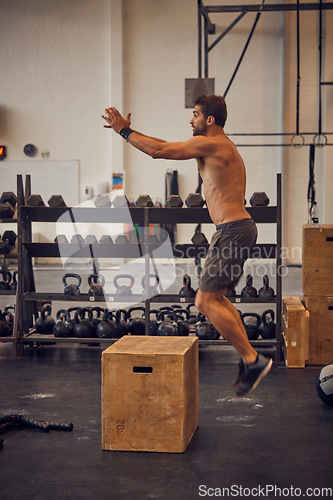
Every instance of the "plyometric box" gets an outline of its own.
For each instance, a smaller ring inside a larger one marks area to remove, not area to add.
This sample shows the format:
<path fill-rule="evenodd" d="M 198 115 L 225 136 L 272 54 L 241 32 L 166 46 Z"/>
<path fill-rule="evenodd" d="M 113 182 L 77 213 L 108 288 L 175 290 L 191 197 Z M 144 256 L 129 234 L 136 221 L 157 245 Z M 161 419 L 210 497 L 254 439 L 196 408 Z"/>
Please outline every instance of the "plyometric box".
<path fill-rule="evenodd" d="M 198 337 L 171 337 L 125 336 L 102 353 L 102 449 L 109 450 L 171 452 L 184 452 L 188 445 L 198 425 Z"/>
<path fill-rule="evenodd" d="M 302 284 L 303 294 L 306 296 L 314 295 L 329 296 L 333 295 L 333 225 L 320 225 L 316 228 L 306 224 L 303 228 L 302 267 Z"/>
<path fill-rule="evenodd" d="M 307 364 L 312 365 L 324 365 L 333 361 L 333 295 L 328 297 L 318 296 L 307 296 L 302 299 L 309 314 L 309 352 Z"/>
<path fill-rule="evenodd" d="M 283 297 L 282 302 L 282 332 L 284 343 L 283 348 L 286 365 L 290 368 L 298 368 L 305 367 L 306 361 L 308 357 L 309 341 L 309 314 L 299 297 Z"/>

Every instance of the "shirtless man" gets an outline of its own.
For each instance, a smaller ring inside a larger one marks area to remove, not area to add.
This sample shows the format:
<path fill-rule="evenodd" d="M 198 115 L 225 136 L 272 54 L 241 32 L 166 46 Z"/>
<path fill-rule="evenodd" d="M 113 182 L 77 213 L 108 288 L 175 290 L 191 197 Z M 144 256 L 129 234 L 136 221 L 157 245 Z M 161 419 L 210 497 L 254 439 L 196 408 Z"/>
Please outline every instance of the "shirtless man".
<path fill-rule="evenodd" d="M 203 184 L 205 200 L 212 220 L 216 227 L 199 281 L 199 287 L 195 300 L 196 308 L 207 317 L 226 340 L 230 342 L 241 356 L 238 376 L 234 386 L 239 397 L 251 392 L 269 371 L 273 361 L 256 352 L 250 344 L 239 314 L 235 307 L 224 295 L 227 289 L 235 287 L 241 277 L 246 256 L 245 250 L 249 251 L 256 242 L 257 230 L 255 225 L 244 205 L 246 177 L 244 164 L 235 146 L 228 138 L 223 129 L 227 116 L 226 104 L 222 97 L 213 95 L 202 95 L 196 100 L 192 118 L 190 122 L 193 129 L 193 137 L 183 142 L 168 142 L 142 134 L 130 128 L 130 113 L 124 119 L 115 107 L 107 108 L 103 117 L 107 123 L 106 128 L 111 128 L 134 147 L 155 159 L 166 159 L 179 160 L 196 159 Z"/>

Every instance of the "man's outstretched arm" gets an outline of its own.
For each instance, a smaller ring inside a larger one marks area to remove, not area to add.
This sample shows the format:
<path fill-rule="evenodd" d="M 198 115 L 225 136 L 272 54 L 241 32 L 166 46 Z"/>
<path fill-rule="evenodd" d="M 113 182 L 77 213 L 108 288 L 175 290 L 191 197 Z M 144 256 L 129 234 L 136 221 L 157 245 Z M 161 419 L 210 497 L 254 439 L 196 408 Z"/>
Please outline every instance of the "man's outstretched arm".
<path fill-rule="evenodd" d="M 131 145 L 153 158 L 182 160 L 196 158 L 207 155 L 212 153 L 212 144 L 210 140 L 201 136 L 197 136 L 182 142 L 167 142 L 156 138 L 150 137 L 129 128 L 130 122 L 130 113 L 125 120 L 116 108 L 112 107 L 105 110 L 106 114 L 103 117 L 109 125 L 105 127 L 114 129 L 114 131 L 123 135 Z"/>

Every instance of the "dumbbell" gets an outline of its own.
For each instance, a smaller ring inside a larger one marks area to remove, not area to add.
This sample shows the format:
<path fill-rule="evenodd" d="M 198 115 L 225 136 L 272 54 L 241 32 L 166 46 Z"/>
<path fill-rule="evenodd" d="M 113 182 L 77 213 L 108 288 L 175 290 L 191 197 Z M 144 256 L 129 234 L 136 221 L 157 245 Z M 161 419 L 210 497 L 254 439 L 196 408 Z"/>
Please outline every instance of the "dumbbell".
<path fill-rule="evenodd" d="M 106 207 L 111 207 L 111 201 L 108 195 L 99 195 L 94 199 L 94 203 L 95 207 L 105 208 Z"/>
<path fill-rule="evenodd" d="M 3 192 L 0 198 L 0 204 L 2 204 L 9 203 L 14 209 L 17 203 L 17 198 L 14 192 Z"/>
<path fill-rule="evenodd" d="M 100 244 L 114 244 L 114 243 L 110 235 L 102 235 L 99 241 Z"/>
<path fill-rule="evenodd" d="M 62 196 L 60 195 L 53 195 L 49 198 L 48 203 L 48 205 L 51 207 L 62 207 L 66 206 L 66 204 Z"/>
<path fill-rule="evenodd" d="M 80 290 L 79 288 L 81 284 L 82 280 L 81 276 L 75 273 L 66 273 L 62 278 L 63 284 L 65 288 L 64 289 L 64 295 L 66 295 L 75 296 L 80 295 Z M 68 278 L 73 278 L 78 282 L 76 283 L 70 283 L 72 284 L 67 283 Z"/>
<path fill-rule="evenodd" d="M 250 199 L 250 203 L 252 207 L 264 207 L 269 205 L 270 201 L 266 193 L 264 192 L 254 192 Z"/>
<path fill-rule="evenodd" d="M 8 231 L 5 231 L 2 237 L 2 239 L 0 239 L 0 254 L 7 254 L 11 252 L 15 247 L 15 244 L 17 237 L 15 232 L 11 230 L 6 230 Z"/>
<path fill-rule="evenodd" d="M 10 290 L 16 290 L 17 288 L 17 280 L 18 270 L 15 270 L 12 275 L 12 282 L 10 284 Z"/>
<path fill-rule="evenodd" d="M 187 197 L 185 201 L 186 206 L 190 208 L 199 207 L 203 207 L 205 203 L 205 201 L 202 197 L 200 193 L 190 193 Z"/>
<path fill-rule="evenodd" d="M 31 207 L 38 207 L 45 206 L 44 202 L 40 194 L 33 194 L 29 196 L 26 201 L 26 204 Z"/>
<path fill-rule="evenodd" d="M 112 201 L 113 207 L 119 208 L 128 207 L 130 204 L 128 199 L 126 195 L 116 195 Z"/>
<path fill-rule="evenodd" d="M 246 278 L 246 285 L 241 291 L 241 296 L 247 298 L 253 297 L 257 297 L 257 289 L 252 285 L 253 279 L 252 275 L 248 274 Z"/>
<path fill-rule="evenodd" d="M 12 335 L 12 329 L 11 324 L 13 324 L 13 318 L 10 312 L 9 311 L 5 311 L 2 313 L 1 309 L 0 312 L 0 337 L 7 337 Z M 8 317 L 8 320 L 5 319 Z"/>
<path fill-rule="evenodd" d="M 259 314 L 255 313 L 242 313 L 241 318 L 243 323 L 249 340 L 257 340 L 259 336 L 259 327 L 261 323 L 261 319 Z M 247 318 L 246 322 L 245 318 Z"/>
<path fill-rule="evenodd" d="M 269 278 L 267 274 L 266 273 L 263 277 L 263 287 L 259 289 L 258 296 L 261 297 L 274 297 L 274 290 L 269 285 Z"/>
<path fill-rule="evenodd" d="M 170 195 L 167 199 L 165 203 L 165 207 L 178 208 L 182 207 L 183 206 L 183 202 L 182 198 L 178 195 Z"/>
<path fill-rule="evenodd" d="M 116 275 L 113 279 L 113 283 L 116 289 L 116 291 L 115 295 L 118 297 L 128 297 L 132 295 L 132 288 L 134 284 L 135 281 L 133 276 L 128 274 L 118 274 L 120 275 Z M 120 285 L 119 282 L 120 279 L 125 279 L 130 281 L 127 285 Z"/>
<path fill-rule="evenodd" d="M 104 290 L 103 288 L 105 284 L 105 277 L 99 274 L 90 274 L 88 277 L 89 290 L 88 293 L 89 297 L 94 298 L 98 296 L 103 296 L 104 294 Z"/>
<path fill-rule="evenodd" d="M 154 204 L 150 196 L 148 195 L 140 195 L 137 199 L 135 203 L 136 206 L 139 207 L 153 207 L 154 205 Z"/>
<path fill-rule="evenodd" d="M 11 204 L 7 202 L 3 203 L 0 203 L 0 219 L 13 218 L 15 211 L 14 207 Z"/>

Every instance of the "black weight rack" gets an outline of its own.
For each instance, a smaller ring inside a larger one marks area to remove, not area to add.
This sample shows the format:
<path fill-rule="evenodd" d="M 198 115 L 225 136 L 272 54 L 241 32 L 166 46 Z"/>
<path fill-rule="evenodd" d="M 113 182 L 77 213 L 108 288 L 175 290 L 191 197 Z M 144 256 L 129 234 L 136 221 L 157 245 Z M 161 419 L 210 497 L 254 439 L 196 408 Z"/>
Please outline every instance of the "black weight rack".
<path fill-rule="evenodd" d="M 55 301 L 86 302 L 92 304 L 88 294 L 82 294 L 78 297 L 68 297 L 61 293 L 36 293 L 32 265 L 32 257 L 67 257 L 88 258 L 93 254 L 95 258 L 144 258 L 146 282 L 148 283 L 151 266 L 152 256 L 157 254 L 160 258 L 169 257 L 169 254 L 163 254 L 163 245 L 149 243 L 149 225 L 162 223 L 191 224 L 212 223 L 207 208 L 178 208 L 138 207 L 130 208 L 48 207 L 29 207 L 24 204 L 24 197 L 29 195 L 31 188 L 30 175 L 26 179 L 25 193 L 24 194 L 22 177 L 18 176 L 17 182 L 18 200 L 18 258 L 19 266 L 18 293 L 17 352 L 22 353 L 23 344 L 71 343 L 110 344 L 118 339 L 99 339 L 57 338 L 53 336 L 39 335 L 34 332 L 33 325 L 38 316 L 38 311 L 42 303 Z M 57 222 L 67 211 L 70 219 L 76 222 L 109 222 L 139 224 L 144 227 L 144 241 L 139 244 L 105 245 L 101 244 L 80 246 L 75 244 L 33 243 L 31 237 L 31 222 Z M 257 244 L 252 250 L 249 258 L 264 259 L 276 259 L 276 296 L 268 298 L 245 298 L 237 295 L 228 299 L 235 303 L 276 303 L 276 338 L 271 340 L 262 340 L 250 341 L 254 347 L 273 347 L 275 351 L 275 360 L 279 363 L 281 354 L 281 306 L 282 302 L 281 253 L 281 174 L 277 174 L 277 206 L 259 207 L 247 207 L 248 212 L 257 224 L 276 224 L 276 243 L 264 244 Z M 145 308 L 146 334 L 149 334 L 149 316 L 151 304 L 158 303 L 194 303 L 194 298 L 181 297 L 176 294 L 160 294 L 149 298 L 139 294 L 132 294 L 131 301 L 135 304 L 142 302 Z M 174 258 L 186 255 L 188 258 L 203 257 L 208 249 L 209 245 L 178 244 L 174 243 L 172 249 Z M 100 302 L 106 302 L 109 307 L 126 300 L 112 294 L 95 299 L 95 306 Z M 226 340 L 220 339 L 216 341 L 201 341 L 199 343 L 222 346 L 228 344 Z"/>

